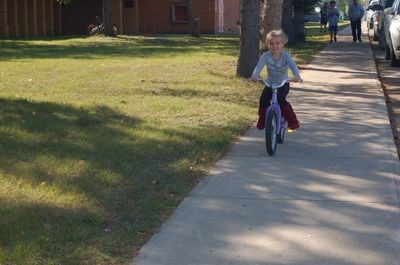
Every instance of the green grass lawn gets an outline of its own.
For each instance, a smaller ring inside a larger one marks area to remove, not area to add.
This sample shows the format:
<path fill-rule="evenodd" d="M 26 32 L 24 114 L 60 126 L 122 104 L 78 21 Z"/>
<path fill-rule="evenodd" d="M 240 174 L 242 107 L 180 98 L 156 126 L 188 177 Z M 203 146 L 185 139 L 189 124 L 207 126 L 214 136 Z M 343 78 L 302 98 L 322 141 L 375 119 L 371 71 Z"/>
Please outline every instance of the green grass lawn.
<path fill-rule="evenodd" d="M 209 170 L 216 160 L 228 150 L 233 141 L 255 122 L 261 86 L 250 84 L 235 76 L 236 63 L 238 52 L 238 39 L 234 37 L 205 36 L 199 39 L 182 36 L 139 37 L 122 36 L 118 38 L 91 37 L 61 38 L 25 40 L 0 40 L 0 264 L 129 264 L 137 251 L 195 185 Z M 288 48 L 300 64 L 306 64 L 327 42 L 322 35 L 317 34 L 304 44 Z"/>

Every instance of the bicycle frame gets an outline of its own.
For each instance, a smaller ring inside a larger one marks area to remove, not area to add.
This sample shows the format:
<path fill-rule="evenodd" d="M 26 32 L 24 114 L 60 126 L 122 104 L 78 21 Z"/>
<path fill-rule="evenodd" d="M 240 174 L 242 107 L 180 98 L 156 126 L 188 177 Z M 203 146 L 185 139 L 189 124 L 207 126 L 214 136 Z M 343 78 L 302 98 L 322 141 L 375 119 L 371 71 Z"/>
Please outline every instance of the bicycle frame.
<path fill-rule="evenodd" d="M 277 91 L 279 88 L 280 87 L 271 86 L 272 92 L 272 96 L 271 103 L 267 110 L 266 109 L 266 114 L 270 112 L 271 111 L 275 111 L 277 114 L 277 131 L 278 133 L 281 129 L 282 123 L 282 115 L 281 111 L 280 106 L 277 99 Z"/>
<path fill-rule="evenodd" d="M 285 136 L 285 132 L 287 128 L 287 124 L 282 116 L 282 112 L 279 103 L 277 94 L 280 87 L 284 86 L 286 82 L 291 80 L 284 80 L 279 84 L 274 84 L 270 85 L 266 80 L 260 78 L 259 81 L 262 81 L 266 87 L 272 89 L 272 96 L 271 100 L 270 105 L 266 111 L 265 116 L 265 130 L 266 148 L 269 155 L 274 155 L 276 151 L 277 145 L 282 143 Z"/>
<path fill-rule="evenodd" d="M 278 89 L 286 84 L 286 83 L 291 81 L 291 79 L 287 79 L 283 80 L 280 84 L 269 84 L 265 79 L 261 78 L 257 79 L 262 82 L 265 86 L 270 87 L 272 90 L 272 96 L 271 103 L 266 112 L 267 115 L 271 110 L 275 111 L 277 114 L 277 131 L 278 133 L 281 129 L 282 123 L 282 113 L 277 98 L 277 93 Z"/>

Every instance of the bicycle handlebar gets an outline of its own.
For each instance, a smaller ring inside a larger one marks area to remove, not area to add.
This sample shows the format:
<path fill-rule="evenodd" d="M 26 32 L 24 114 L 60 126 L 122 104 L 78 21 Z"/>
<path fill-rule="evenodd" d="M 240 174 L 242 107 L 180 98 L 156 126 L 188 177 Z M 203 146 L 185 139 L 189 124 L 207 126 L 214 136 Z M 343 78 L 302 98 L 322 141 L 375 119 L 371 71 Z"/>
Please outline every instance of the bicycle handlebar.
<path fill-rule="evenodd" d="M 267 80 L 260 77 L 257 79 L 266 86 L 271 87 L 273 89 L 275 89 L 283 86 L 285 83 L 290 82 L 293 80 L 290 78 L 282 80 L 283 81 L 279 84 L 271 84 L 267 82 Z"/>
<path fill-rule="evenodd" d="M 271 89 L 276 89 L 283 86 L 284 84 L 288 82 L 292 82 L 294 80 L 291 78 L 289 78 L 282 80 L 283 81 L 279 84 L 271 84 L 267 82 L 267 80 L 260 77 L 258 77 L 258 81 L 259 81 L 264 84 L 264 85 L 273 88 Z M 300 80 L 300 82 L 303 82 L 303 80 Z"/>

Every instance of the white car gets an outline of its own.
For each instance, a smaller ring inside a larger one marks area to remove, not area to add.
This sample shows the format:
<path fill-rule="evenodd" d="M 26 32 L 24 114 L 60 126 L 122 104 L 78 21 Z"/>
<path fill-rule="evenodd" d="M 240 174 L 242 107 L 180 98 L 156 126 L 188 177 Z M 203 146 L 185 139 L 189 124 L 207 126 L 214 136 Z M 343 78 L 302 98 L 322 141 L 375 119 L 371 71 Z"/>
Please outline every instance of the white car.
<path fill-rule="evenodd" d="M 379 41 L 379 45 L 384 48 L 384 39 L 383 22 L 382 22 L 384 14 L 384 9 L 392 6 L 394 1 L 395 0 L 372 0 L 367 8 L 367 18 L 369 18 L 370 23 L 369 21 L 368 27 L 369 29 L 373 29 L 373 37 L 375 41 Z"/>
<path fill-rule="evenodd" d="M 385 40 L 386 59 L 390 59 L 390 66 L 400 66 L 400 0 L 395 0 L 392 7 L 386 8 L 384 12 L 383 24 L 384 28 Z"/>
<path fill-rule="evenodd" d="M 375 9 L 378 5 L 380 8 L 380 0 L 371 0 L 367 9 L 366 15 L 367 21 L 367 25 L 368 29 L 373 29 L 374 23 L 374 15 Z"/>

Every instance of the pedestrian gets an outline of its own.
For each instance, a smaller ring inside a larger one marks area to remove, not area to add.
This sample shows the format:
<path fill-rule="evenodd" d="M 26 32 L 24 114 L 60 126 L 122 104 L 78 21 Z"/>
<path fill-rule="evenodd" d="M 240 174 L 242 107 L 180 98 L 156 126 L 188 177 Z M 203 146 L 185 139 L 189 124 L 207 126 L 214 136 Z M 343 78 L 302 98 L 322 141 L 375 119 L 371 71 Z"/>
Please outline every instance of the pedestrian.
<path fill-rule="evenodd" d="M 357 41 L 362 42 L 361 37 L 361 20 L 364 15 L 364 9 L 361 4 L 358 3 L 358 0 L 353 0 L 353 3 L 350 5 L 349 10 L 349 18 L 351 23 L 351 27 L 353 39 L 353 43 Z"/>
<path fill-rule="evenodd" d="M 280 84 L 283 80 L 288 79 L 288 69 L 290 69 L 293 75 L 292 82 L 300 82 L 302 81 L 298 67 L 288 52 L 284 50 L 284 45 L 287 43 L 288 39 L 287 35 L 281 30 L 273 30 L 266 35 L 266 40 L 268 51 L 262 54 L 257 65 L 256 66 L 250 79 L 250 81 L 257 81 L 264 66 L 266 66 L 268 76 L 266 81 L 270 84 Z M 283 117 L 288 121 L 289 130 L 294 130 L 299 128 L 299 123 L 291 105 L 286 98 L 290 89 L 289 83 L 287 83 L 278 89 L 277 96 L 282 112 Z M 259 117 L 257 125 L 257 128 L 261 130 L 265 128 L 265 117 L 267 108 L 269 107 L 272 96 L 272 88 L 265 86 L 259 100 L 259 112 L 258 110 Z"/>
<path fill-rule="evenodd" d="M 320 31 L 321 33 L 323 28 L 326 33 L 327 21 L 328 4 L 326 1 L 323 6 L 320 9 Z"/>
<path fill-rule="evenodd" d="M 336 2 L 334 1 L 330 1 L 329 9 L 328 10 L 327 15 L 327 19 L 329 24 L 330 40 L 331 44 L 334 40 L 334 42 L 337 42 L 337 36 L 339 17 L 339 12 L 335 5 L 336 5 Z"/>

